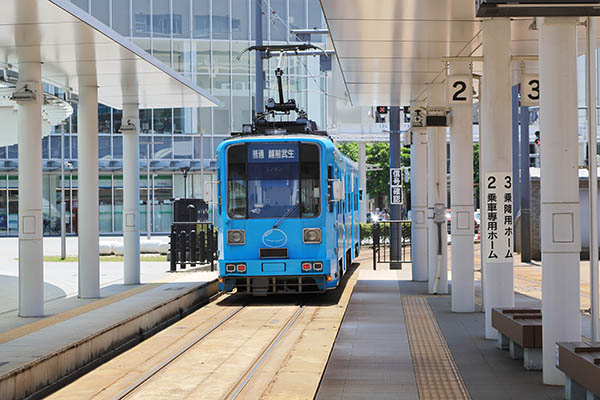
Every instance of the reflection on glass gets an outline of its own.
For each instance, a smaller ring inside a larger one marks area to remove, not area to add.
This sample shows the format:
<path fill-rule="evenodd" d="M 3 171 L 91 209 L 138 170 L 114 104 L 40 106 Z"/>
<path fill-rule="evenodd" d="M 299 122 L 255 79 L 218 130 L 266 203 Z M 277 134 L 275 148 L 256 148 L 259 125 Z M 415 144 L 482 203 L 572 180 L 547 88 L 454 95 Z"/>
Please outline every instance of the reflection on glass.
<path fill-rule="evenodd" d="M 98 156 L 100 160 L 109 160 L 112 158 L 111 155 L 111 137 L 109 136 L 99 136 L 98 141 Z"/>
<path fill-rule="evenodd" d="M 249 38 L 250 18 L 248 4 L 248 0 L 232 0 L 232 40 L 246 40 Z M 254 11 L 254 3 L 252 2 L 253 7 L 252 8 Z"/>
<path fill-rule="evenodd" d="M 148 133 L 152 131 L 152 110 L 146 109 L 142 109 L 144 110 L 140 110 L 139 114 L 140 132 L 144 133 Z"/>
<path fill-rule="evenodd" d="M 122 140 L 123 140 L 122 136 L 114 136 L 113 139 L 113 159 L 122 159 L 123 157 L 123 144 Z"/>
<path fill-rule="evenodd" d="M 271 0 L 270 4 L 273 11 L 272 14 L 272 22 L 269 24 L 271 32 L 270 33 L 270 41 L 287 41 L 287 0 Z"/>
<path fill-rule="evenodd" d="M 230 56 L 230 41 L 213 41 L 213 71 L 216 73 L 224 73 L 229 74 L 231 65 Z"/>
<path fill-rule="evenodd" d="M 212 7 L 212 29 L 213 39 L 229 39 L 230 26 L 229 15 L 229 5 L 227 1 L 219 0 L 213 0 Z"/>
<path fill-rule="evenodd" d="M 42 157 L 43 159 L 47 159 L 49 156 L 49 137 L 47 136 L 42 138 Z M 8 157 L 11 158 L 18 158 L 18 149 L 14 157 Z"/>
<path fill-rule="evenodd" d="M 191 137 L 174 137 L 174 159 L 191 159 L 193 150 L 192 139 Z"/>
<path fill-rule="evenodd" d="M 113 221 L 112 212 L 112 183 L 110 177 L 100 177 L 99 182 L 99 226 L 100 232 L 107 233 L 112 232 L 112 219 Z"/>
<path fill-rule="evenodd" d="M 171 40 L 169 39 L 158 38 L 154 38 L 153 43 L 153 55 L 165 64 L 171 67 Z"/>
<path fill-rule="evenodd" d="M 169 0 L 152 0 L 152 9 L 153 33 L 154 37 L 170 37 L 171 31 L 171 18 Z"/>
<path fill-rule="evenodd" d="M 210 0 L 193 0 L 192 4 L 193 12 L 193 26 L 194 38 L 202 38 L 206 39 L 210 38 Z"/>
<path fill-rule="evenodd" d="M 194 40 L 192 44 L 194 49 L 195 59 L 196 71 L 200 73 L 210 73 L 211 62 L 210 49 L 210 42 L 206 40 Z"/>
<path fill-rule="evenodd" d="M 289 5 L 289 23 L 290 29 L 306 29 L 306 0 L 290 0 Z M 290 41 L 301 41 L 294 35 L 290 34 Z"/>
<path fill-rule="evenodd" d="M 98 133 L 111 133 L 111 108 L 100 104 L 98 106 Z"/>
<path fill-rule="evenodd" d="M 153 116 L 154 133 L 172 133 L 172 109 L 168 108 L 169 109 L 153 109 L 154 118 Z"/>
<path fill-rule="evenodd" d="M 123 0 L 112 0 L 112 28 L 123 36 L 128 37 L 130 36 L 130 15 L 129 4 L 123 5 Z"/>
<path fill-rule="evenodd" d="M 173 40 L 173 63 L 172 68 L 179 72 L 191 72 L 192 56 L 191 48 L 191 44 L 189 40 Z"/>
<path fill-rule="evenodd" d="M 113 133 L 118 134 L 120 134 L 121 127 L 122 121 L 122 117 L 123 113 L 122 110 L 113 109 Z"/>
<path fill-rule="evenodd" d="M 109 0 L 95 0 L 91 2 L 91 14 L 96 18 L 108 26 L 110 23 L 110 15 Z"/>
<path fill-rule="evenodd" d="M 61 137 L 52 135 L 51 137 L 50 135 L 50 158 L 55 159 L 60 159 L 61 157 Z"/>
<path fill-rule="evenodd" d="M 154 148 L 153 159 L 171 159 L 173 154 L 172 149 L 172 138 L 169 136 L 162 136 L 160 137 L 154 137 Z"/>
<path fill-rule="evenodd" d="M 149 0 L 133 0 L 132 6 L 133 12 L 133 17 L 132 23 L 133 29 L 133 36 L 142 37 L 149 37 L 151 32 L 150 19 L 150 5 Z"/>
<path fill-rule="evenodd" d="M 172 0 L 173 16 L 173 37 L 180 38 L 190 38 L 190 0 Z"/>

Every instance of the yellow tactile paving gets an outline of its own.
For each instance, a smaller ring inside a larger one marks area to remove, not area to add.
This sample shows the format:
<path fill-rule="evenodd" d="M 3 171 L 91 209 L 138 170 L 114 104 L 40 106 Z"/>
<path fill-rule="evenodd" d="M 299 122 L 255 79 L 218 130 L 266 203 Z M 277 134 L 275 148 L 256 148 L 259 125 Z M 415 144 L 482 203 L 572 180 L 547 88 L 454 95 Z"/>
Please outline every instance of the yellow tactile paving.
<path fill-rule="evenodd" d="M 180 277 L 175 274 L 161 279 L 160 282 L 145 284 L 115 295 L 97 300 L 73 309 L 32 322 L 28 324 L 0 333 L 0 344 L 2 344 L 42 329 L 81 315 L 120 301 L 152 289 L 165 283 L 169 283 Z"/>
<path fill-rule="evenodd" d="M 416 378 L 418 391 L 420 400 L 441 399 L 447 400 L 456 399 L 471 399 L 443 335 L 424 296 L 402 296 L 402 302 L 411 352 Z"/>

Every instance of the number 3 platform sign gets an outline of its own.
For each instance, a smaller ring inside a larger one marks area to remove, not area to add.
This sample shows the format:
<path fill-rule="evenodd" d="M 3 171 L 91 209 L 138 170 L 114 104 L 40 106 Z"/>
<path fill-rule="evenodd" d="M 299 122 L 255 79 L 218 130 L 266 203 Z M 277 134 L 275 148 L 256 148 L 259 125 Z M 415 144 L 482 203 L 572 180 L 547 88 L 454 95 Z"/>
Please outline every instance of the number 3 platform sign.
<path fill-rule="evenodd" d="M 488 263 L 512 261 L 513 257 L 513 221 L 512 174 L 508 173 L 488 173 L 485 177 L 485 187 L 483 200 L 485 201 L 485 217 L 483 221 L 486 225 L 484 231 L 485 235 L 482 239 L 485 243 L 486 260 Z"/>
<path fill-rule="evenodd" d="M 538 75 L 532 75 L 522 74 L 521 93 L 521 104 L 524 106 L 539 106 L 540 94 L 540 83 Z"/>

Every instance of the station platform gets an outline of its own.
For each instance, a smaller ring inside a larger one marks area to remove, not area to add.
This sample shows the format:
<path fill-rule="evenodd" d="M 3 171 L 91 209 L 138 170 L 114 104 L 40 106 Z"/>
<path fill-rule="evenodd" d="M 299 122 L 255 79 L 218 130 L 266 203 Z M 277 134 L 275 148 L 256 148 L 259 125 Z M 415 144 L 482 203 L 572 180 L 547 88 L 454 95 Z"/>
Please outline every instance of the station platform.
<path fill-rule="evenodd" d="M 363 269 L 360 273 L 320 386 L 317 396 L 319 400 L 350 399 L 481 399 L 485 400 L 508 399 L 564 399 L 564 387 L 542 385 L 542 372 L 524 370 L 522 361 L 512 360 L 506 351 L 498 350 L 496 341 L 484 339 L 484 314 L 480 312 L 460 314 L 450 312 L 450 296 L 428 296 L 426 283 L 410 282 L 410 271 L 375 271 Z M 516 307 L 540 307 L 539 300 L 516 293 Z"/>
<path fill-rule="evenodd" d="M 62 287 L 56 286 L 54 295 L 46 296 L 46 316 L 39 318 L 19 318 L 14 307 L 14 290 L 7 290 L 0 294 L 0 345 L 0 399 L 10 399 L 28 397 L 39 398 L 133 346 L 162 328 L 180 319 L 203 304 L 218 291 L 217 272 L 207 272 L 205 268 L 189 269 L 183 272 L 167 273 L 168 263 L 142 263 L 143 285 L 123 285 L 116 268 L 123 263 L 113 263 L 104 269 L 101 265 L 103 284 L 100 299 L 79 299 L 74 295 L 66 293 L 70 284 L 71 262 L 49 267 L 56 281 L 65 282 Z M 0 275 L 4 281 L 11 281 L 11 275 Z"/>

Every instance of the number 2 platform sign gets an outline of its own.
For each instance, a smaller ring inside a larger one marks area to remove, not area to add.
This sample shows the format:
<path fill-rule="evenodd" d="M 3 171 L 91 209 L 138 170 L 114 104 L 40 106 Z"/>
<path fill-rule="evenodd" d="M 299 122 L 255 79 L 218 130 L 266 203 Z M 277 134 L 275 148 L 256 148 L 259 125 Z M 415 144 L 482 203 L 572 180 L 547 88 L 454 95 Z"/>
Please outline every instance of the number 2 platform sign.
<path fill-rule="evenodd" d="M 485 188 L 484 192 L 485 210 L 485 217 L 481 223 L 486 223 L 484 233 L 486 259 L 487 263 L 512 262 L 513 258 L 513 212 L 512 173 L 488 173 L 485 177 Z"/>

